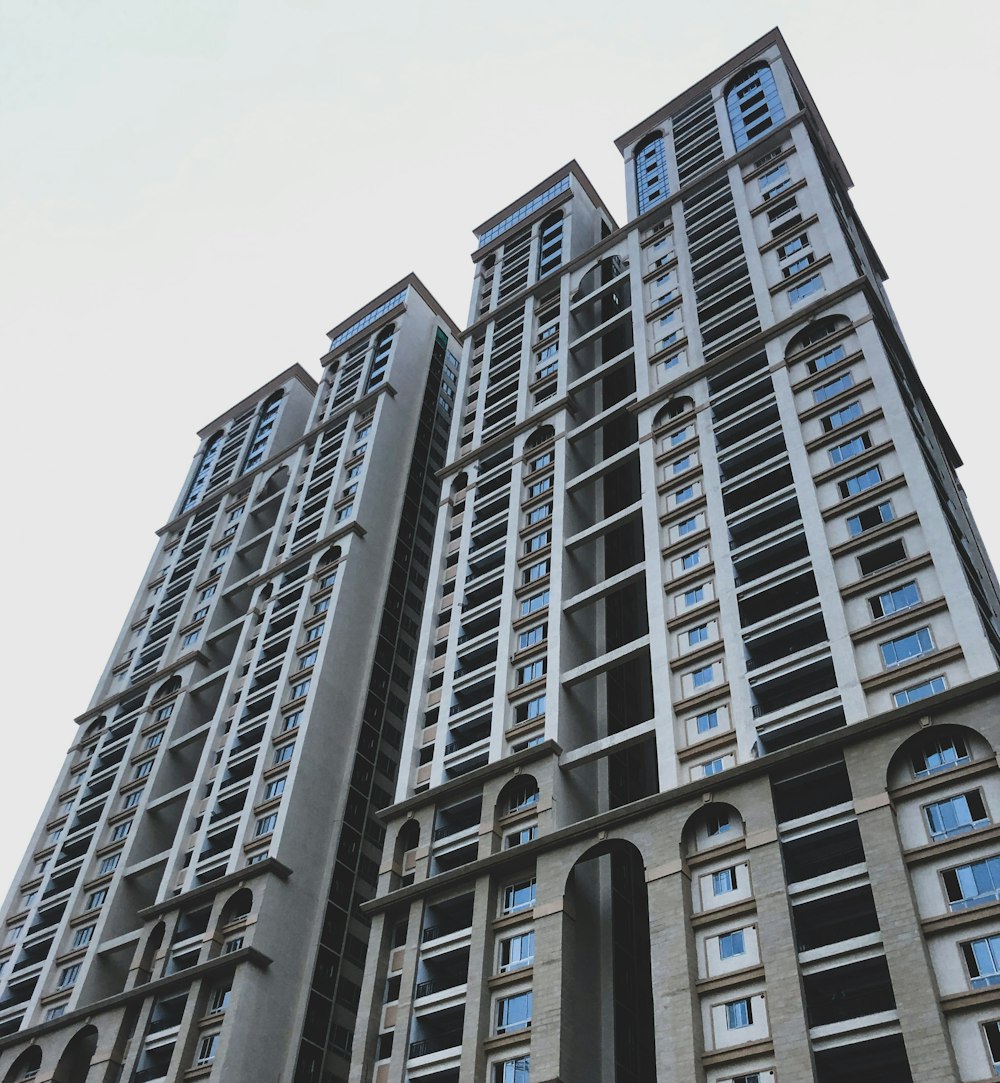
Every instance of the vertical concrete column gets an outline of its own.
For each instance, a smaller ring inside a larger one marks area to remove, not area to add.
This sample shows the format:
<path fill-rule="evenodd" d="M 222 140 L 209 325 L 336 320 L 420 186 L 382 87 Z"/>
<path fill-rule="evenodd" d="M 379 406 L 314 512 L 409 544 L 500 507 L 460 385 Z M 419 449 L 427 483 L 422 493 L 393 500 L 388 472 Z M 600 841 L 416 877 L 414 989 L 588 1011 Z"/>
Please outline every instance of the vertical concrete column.
<path fill-rule="evenodd" d="M 920 918 L 910 884 L 909 873 L 901 850 L 893 811 L 881 777 L 875 778 L 868 768 L 871 758 L 870 746 L 867 758 L 861 749 L 846 749 L 845 756 L 851 779 L 856 811 L 903 1038 L 914 1083 L 937 1083 L 960 1078 L 945 1021 L 937 997 L 937 988 L 926 943 L 920 931 Z"/>
<path fill-rule="evenodd" d="M 490 1034 L 491 993 L 488 980 L 492 973 L 493 920 L 497 912 L 496 892 L 489 876 L 479 878 L 475 887 L 466 999 L 463 1025 L 461 1081 L 471 1083 L 486 1079 L 486 1056 L 480 1035 Z"/>
<path fill-rule="evenodd" d="M 558 1083 L 562 1079 L 573 1078 L 564 1072 L 562 1041 L 564 1024 L 572 1021 L 563 1019 L 565 1000 L 564 980 L 572 978 L 574 960 L 572 954 L 564 955 L 565 939 L 567 933 L 566 922 L 572 923 L 574 915 L 566 910 L 566 901 L 559 886 L 558 894 L 536 905 L 534 916 L 535 930 L 535 957 L 533 977 L 533 1015 L 531 1041 L 531 1078 L 539 1083 Z"/>
<path fill-rule="evenodd" d="M 412 1005 L 421 941 L 421 933 L 424 917 L 424 900 L 420 900 L 411 905 L 408 932 L 405 947 L 392 1050 L 386 1083 L 401 1083 L 405 1080 L 411 1030 Z M 371 1010 L 380 1017 L 382 1011 L 381 990 L 377 983 L 373 990 Z M 370 1083 L 363 1076 L 359 1083 Z M 351 1083 L 355 1083 L 353 1064 Z"/>
<path fill-rule="evenodd" d="M 757 911 L 758 937 L 765 973 L 768 1021 L 774 1049 L 776 1069 L 781 1077 L 804 1083 L 814 1079 L 813 1059 L 807 1038 L 808 1024 L 798 962 L 798 955 L 779 842 L 771 808 L 770 813 L 771 824 L 748 835 L 746 841 L 751 880 Z"/>

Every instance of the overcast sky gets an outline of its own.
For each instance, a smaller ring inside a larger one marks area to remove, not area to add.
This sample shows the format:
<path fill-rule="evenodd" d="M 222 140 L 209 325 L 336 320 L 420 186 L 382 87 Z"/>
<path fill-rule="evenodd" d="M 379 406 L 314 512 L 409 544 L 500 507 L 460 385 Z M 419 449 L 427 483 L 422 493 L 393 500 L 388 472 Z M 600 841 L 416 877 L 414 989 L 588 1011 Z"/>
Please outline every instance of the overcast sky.
<path fill-rule="evenodd" d="M 1 0 L 0 16 L 0 349 L 5 375 L 3 446 L 6 474 L 4 697 L 7 705 L 0 759 L 0 895 L 12 877 L 74 732 L 73 719 L 85 709 L 197 445 L 196 430 L 294 361 L 318 376 L 325 331 L 412 269 L 462 326 L 467 318 L 473 227 L 575 157 L 620 222 L 624 219 L 623 168 L 612 140 L 776 24 L 780 26 L 856 182 L 855 202 L 890 275 L 889 290 L 916 362 L 967 464 L 961 474 L 989 547 L 1000 553 L 991 435 L 996 424 L 995 350 L 986 334 L 997 248 L 995 74 L 999 4 L 882 0 L 677 3 L 535 0 L 350 3 L 313 0 Z"/>

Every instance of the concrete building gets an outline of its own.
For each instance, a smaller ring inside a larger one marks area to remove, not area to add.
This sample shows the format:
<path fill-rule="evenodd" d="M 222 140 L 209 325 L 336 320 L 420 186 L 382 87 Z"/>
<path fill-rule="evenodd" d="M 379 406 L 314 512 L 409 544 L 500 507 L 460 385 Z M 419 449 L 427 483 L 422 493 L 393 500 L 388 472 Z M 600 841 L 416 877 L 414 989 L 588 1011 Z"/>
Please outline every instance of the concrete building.
<path fill-rule="evenodd" d="M 412 276 L 333 329 L 321 386 L 294 367 L 204 429 L 201 448 L 0 919 L 0 1082 L 132 1083 L 201 1078 L 237 1083 L 932 1083 L 1000 1077 L 1000 592 L 955 474 L 960 460 L 918 378 L 882 287 L 883 271 L 847 195 L 852 182 L 780 34 L 771 32 L 622 136 L 629 222 L 619 227 L 574 161 L 479 226 L 469 327 L 461 336 Z"/>
<path fill-rule="evenodd" d="M 983 1080 L 1000 1075 L 1000 826 L 997 585 L 954 473 L 959 459 L 916 374 L 883 289 L 883 270 L 847 195 L 852 181 L 780 35 L 773 31 L 622 136 L 629 222 L 619 227 L 573 162 L 480 225 L 462 375 L 395 802 L 384 814 L 387 836 L 355 1042 L 350 1083 L 804 1083 Z"/>
<path fill-rule="evenodd" d="M 320 384 L 295 365 L 211 422 L 102 677 L 3 910 L 0 982 L 0 1079 L 70 1082 L 199 1079 L 249 1081 L 346 1075 L 368 932 L 357 905 L 374 894 L 383 834 L 373 812 L 391 802 L 426 581 L 458 367 L 456 330 L 420 282 L 411 275 L 332 330 Z"/>

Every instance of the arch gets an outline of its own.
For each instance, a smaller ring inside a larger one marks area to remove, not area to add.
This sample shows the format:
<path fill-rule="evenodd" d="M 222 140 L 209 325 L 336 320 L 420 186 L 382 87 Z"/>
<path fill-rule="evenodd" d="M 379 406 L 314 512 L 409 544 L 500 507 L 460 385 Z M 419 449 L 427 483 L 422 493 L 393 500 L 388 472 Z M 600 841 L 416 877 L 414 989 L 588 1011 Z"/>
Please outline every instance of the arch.
<path fill-rule="evenodd" d="M 552 272 L 562 264 L 563 237 L 563 210 L 558 210 L 542 220 L 539 227 L 539 243 L 537 273 L 536 278 L 540 279 Z"/>
<path fill-rule="evenodd" d="M 638 211 L 640 215 L 653 206 L 665 199 L 669 194 L 669 180 L 667 170 L 666 153 L 664 136 L 662 130 L 656 130 L 643 138 L 634 150 L 634 165 Z"/>
<path fill-rule="evenodd" d="M 100 715 L 88 724 L 81 737 L 81 742 L 85 743 L 98 735 L 105 727 L 107 723 L 107 719 L 106 715 Z"/>
<path fill-rule="evenodd" d="M 841 314 L 831 314 L 819 318 L 811 322 L 791 338 L 785 351 L 786 358 L 850 327 L 852 322 L 848 317 Z"/>
<path fill-rule="evenodd" d="M 149 934 L 144 945 L 138 962 L 136 980 L 136 985 L 144 985 L 151 979 L 156 955 L 162 945 L 165 934 L 165 923 L 161 920 L 153 928 Z"/>
<path fill-rule="evenodd" d="M 258 506 L 276 494 L 284 491 L 288 483 L 290 473 L 287 465 L 282 465 L 270 474 L 259 491 L 255 506 Z M 274 511 L 275 519 L 277 515 L 277 507 Z"/>
<path fill-rule="evenodd" d="M 174 675 L 162 683 L 153 694 L 152 701 L 154 703 L 169 696 L 175 695 L 180 689 L 182 685 L 182 681 L 180 676 Z"/>
<path fill-rule="evenodd" d="M 681 852 L 686 857 L 723 844 L 728 844 L 745 835 L 745 825 L 740 812 L 733 806 L 727 803 L 713 801 L 701 806 L 688 818 L 681 832 Z"/>
<path fill-rule="evenodd" d="M 667 424 L 684 413 L 694 409 L 694 400 L 687 396 L 678 396 L 668 401 L 655 415 L 653 421 L 653 429 L 655 430 Z"/>
<path fill-rule="evenodd" d="M 98 1029 L 93 1025 L 87 1025 L 76 1032 L 67 1044 L 57 1064 L 51 1083 L 87 1083 L 87 1078 L 98 1043 Z"/>
<path fill-rule="evenodd" d="M 467 471 L 462 471 L 454 478 L 451 488 L 451 494 L 453 500 L 461 495 L 463 495 L 469 484 L 469 477 Z"/>
<path fill-rule="evenodd" d="M 501 789 L 497 798 L 495 816 L 499 818 L 530 810 L 537 807 L 540 793 L 538 783 L 534 776 L 527 774 L 519 774 L 507 782 Z"/>
<path fill-rule="evenodd" d="M 4 1083 L 19 1083 L 23 1080 L 33 1079 L 41 1067 L 42 1059 L 42 1048 L 37 1045 L 31 1045 L 19 1054 L 4 1077 Z"/>
<path fill-rule="evenodd" d="M 267 398 L 262 405 L 255 426 L 253 436 L 247 449 L 246 455 L 240 473 L 245 474 L 260 464 L 264 458 L 271 439 L 277 414 L 284 396 L 284 390 L 279 390 Z"/>
<path fill-rule="evenodd" d="M 886 772 L 886 786 L 890 791 L 918 779 L 940 774 L 972 762 L 995 758 L 995 752 L 989 740 L 978 731 L 969 726 L 950 724 L 925 726 L 902 742 L 890 758 Z"/>
<path fill-rule="evenodd" d="M 395 887 L 403 887 L 413 883 L 415 875 L 416 850 L 419 845 L 421 831 L 419 821 L 414 818 L 406 820 L 396 835 L 393 858 L 393 878 Z"/>
<path fill-rule="evenodd" d="M 223 430 L 219 430 L 210 437 L 204 447 L 196 474 L 192 481 L 181 511 L 187 510 L 196 504 L 200 497 L 213 465 L 221 449 L 224 436 Z"/>
<path fill-rule="evenodd" d="M 330 547 L 323 553 L 319 559 L 317 567 L 321 569 L 325 568 L 341 559 L 343 554 L 340 547 L 335 545 Z"/>
<path fill-rule="evenodd" d="M 365 387 L 365 393 L 369 392 L 382 383 L 385 377 L 385 371 L 388 365 L 396 330 L 395 323 L 390 323 L 376 336 L 372 361 Z"/>
<path fill-rule="evenodd" d="M 621 255 L 611 255 L 603 258 L 594 264 L 584 273 L 571 297 L 571 301 L 575 302 L 617 277 L 629 266 Z M 606 314 L 602 313 L 608 319 L 628 303 L 628 284 L 626 280 L 623 295 L 625 302 Z"/>
<path fill-rule="evenodd" d="M 741 149 L 783 120 L 785 116 L 773 73 L 767 63 L 759 62 L 742 70 L 726 85 L 725 96 L 732 134 L 736 149 Z"/>
<path fill-rule="evenodd" d="M 219 925 L 224 926 L 248 917 L 252 909 L 253 903 L 253 894 L 249 888 L 243 887 L 236 891 L 226 902 L 221 911 Z"/>
<path fill-rule="evenodd" d="M 555 429 L 550 425 L 543 425 L 536 429 L 527 439 L 525 443 L 525 450 L 531 450 L 553 439 L 555 435 Z"/>
<path fill-rule="evenodd" d="M 614 837 L 591 846 L 577 859 L 567 877 L 563 913 L 573 917 L 563 922 L 562 979 L 563 998 L 561 1047 L 568 1052 L 564 1079 L 654 1079 L 656 1075 L 649 911 L 644 856 L 632 842 Z M 628 1025 L 613 1025 L 618 1010 Z"/>

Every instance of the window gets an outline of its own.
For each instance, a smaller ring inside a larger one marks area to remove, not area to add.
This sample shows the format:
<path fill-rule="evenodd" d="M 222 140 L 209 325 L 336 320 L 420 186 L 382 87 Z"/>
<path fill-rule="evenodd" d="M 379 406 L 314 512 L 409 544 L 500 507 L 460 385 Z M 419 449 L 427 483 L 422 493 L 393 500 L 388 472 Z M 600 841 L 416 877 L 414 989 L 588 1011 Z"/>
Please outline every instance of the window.
<path fill-rule="evenodd" d="M 990 822 L 980 791 L 975 790 L 970 792 L 958 795 L 927 805 L 924 810 L 932 840 L 939 841 L 985 826 Z"/>
<path fill-rule="evenodd" d="M 293 742 L 282 746 L 275 751 L 272 762 L 275 765 L 290 761 L 293 755 L 295 745 Z"/>
<path fill-rule="evenodd" d="M 681 557 L 681 565 L 683 570 L 687 570 L 696 566 L 700 563 L 700 551 L 698 550 L 685 554 Z"/>
<path fill-rule="evenodd" d="M 534 876 L 531 879 L 506 886 L 503 890 L 502 901 L 502 913 L 507 914 L 519 912 L 534 907 L 536 898 L 536 882 Z"/>
<path fill-rule="evenodd" d="M 815 260 L 813 253 L 806 253 L 805 255 L 782 268 L 782 273 L 783 277 L 788 278 L 810 266 Z"/>
<path fill-rule="evenodd" d="M 287 779 L 283 776 L 268 783 L 264 793 L 264 800 L 270 800 L 280 796 L 284 791 Z"/>
<path fill-rule="evenodd" d="M 305 642 L 311 642 L 317 640 L 322 636 L 324 629 L 324 624 L 320 623 L 307 630 L 305 637 Z"/>
<path fill-rule="evenodd" d="M 938 675 L 910 688 L 893 693 L 893 702 L 895 707 L 901 707 L 918 701 L 945 690 L 947 686 L 944 676 Z"/>
<path fill-rule="evenodd" d="M 911 581 L 869 599 L 869 603 L 873 618 L 877 619 L 903 611 L 919 604 L 921 600 L 920 593 L 915 581 Z"/>
<path fill-rule="evenodd" d="M 727 1028 L 731 1030 L 745 1028 L 752 1024 L 752 1015 L 751 1002 L 749 998 L 741 999 L 725 1004 L 726 1024 Z"/>
<path fill-rule="evenodd" d="M 709 638 L 709 630 L 708 625 L 702 625 L 687 631 L 686 636 L 687 645 L 690 647 L 696 646 L 701 643 L 707 642 Z"/>
<path fill-rule="evenodd" d="M 544 715 L 546 707 L 546 697 L 542 695 L 518 705 L 515 712 L 515 718 L 517 723 L 522 723 L 536 719 Z"/>
<path fill-rule="evenodd" d="M 98 875 L 103 875 L 114 871 L 118 864 L 120 859 L 120 854 L 117 853 L 104 858 L 100 863 L 98 870 Z"/>
<path fill-rule="evenodd" d="M 866 552 L 858 556 L 858 565 L 862 575 L 869 575 L 888 567 L 906 560 L 906 551 L 902 540 L 896 540 L 887 544 Z"/>
<path fill-rule="evenodd" d="M 190 646 L 197 642 L 200 634 L 200 630 L 196 630 L 185 635 L 182 640 L 182 647 Z"/>
<path fill-rule="evenodd" d="M 126 796 L 123 802 L 123 808 L 128 809 L 136 807 L 141 802 L 143 792 L 141 789 L 132 792 Z"/>
<path fill-rule="evenodd" d="M 883 480 L 879 465 L 875 465 L 861 473 L 838 483 L 838 488 L 842 497 L 847 498 L 860 493 L 878 484 Z"/>
<path fill-rule="evenodd" d="M 718 727 L 719 722 L 717 709 L 697 714 L 695 721 L 696 723 L 696 729 L 698 733 L 704 733 Z"/>
<path fill-rule="evenodd" d="M 934 649 L 933 641 L 928 627 L 924 627 L 915 631 L 880 644 L 880 650 L 885 668 L 891 668 L 928 653 Z"/>
<path fill-rule="evenodd" d="M 335 521 L 340 523 L 350 517 L 353 513 L 353 504 L 348 504 L 338 510 L 336 514 Z"/>
<path fill-rule="evenodd" d="M 144 750 L 147 751 L 158 747 L 162 740 L 165 732 L 161 730 L 147 737 L 144 746 Z"/>
<path fill-rule="evenodd" d="M 814 404 L 818 405 L 854 386 L 853 373 L 849 370 L 840 375 L 835 379 L 813 390 Z"/>
<path fill-rule="evenodd" d="M 218 1044 L 219 1035 L 217 1033 L 202 1037 L 198 1047 L 196 1065 L 202 1065 L 208 1063 L 214 1060 Z"/>
<path fill-rule="evenodd" d="M 679 504 L 693 498 L 695 494 L 693 485 L 689 485 L 675 492 L 674 497 L 675 504 Z"/>
<path fill-rule="evenodd" d="M 300 682 L 293 684 L 290 690 L 290 698 L 293 700 L 307 695 L 311 686 L 311 678 Z"/>
<path fill-rule="evenodd" d="M 868 433 L 864 432 L 848 441 L 833 448 L 829 449 L 829 455 L 832 465 L 838 465 L 862 453 L 871 448 L 871 440 Z"/>
<path fill-rule="evenodd" d="M 833 365 L 842 360 L 846 357 L 846 351 L 844 345 L 838 345 L 818 357 L 807 362 L 807 368 L 812 374 L 823 370 Z"/>
<path fill-rule="evenodd" d="M 273 832 L 277 821 L 277 813 L 272 813 L 266 817 L 262 818 L 257 821 L 254 835 L 258 838 Z"/>
<path fill-rule="evenodd" d="M 213 990 L 209 1000 L 209 1014 L 217 1014 L 225 1011 L 231 998 L 231 988 L 217 988 Z"/>
<path fill-rule="evenodd" d="M 671 466 L 671 470 L 674 475 L 681 473 L 690 468 L 692 464 L 692 455 L 686 455 L 673 462 Z"/>
<path fill-rule="evenodd" d="M 24 925 L 22 924 L 11 927 L 8 931 L 6 938 L 6 944 L 9 945 L 14 943 L 17 941 L 24 929 Z"/>
<path fill-rule="evenodd" d="M 550 568 L 549 560 L 545 559 L 530 566 L 523 572 L 523 582 L 526 584 L 537 580 L 543 578 L 549 574 Z"/>
<path fill-rule="evenodd" d="M 317 602 L 313 605 L 312 612 L 313 616 L 319 615 L 327 611 L 330 605 L 330 598 L 328 597 Z"/>
<path fill-rule="evenodd" d="M 822 418 L 821 423 L 824 431 L 830 432 L 851 422 L 861 417 L 863 412 L 860 402 L 854 401 L 846 406 Z"/>
<path fill-rule="evenodd" d="M 856 515 L 846 519 L 848 532 L 851 537 L 856 537 L 866 531 L 891 521 L 896 517 L 891 501 L 886 501 L 875 506 L 864 510 Z"/>
<path fill-rule="evenodd" d="M 723 771 L 725 766 L 723 758 L 720 757 L 708 762 L 703 765 L 703 773 L 704 777 L 709 777 Z"/>
<path fill-rule="evenodd" d="M 792 183 L 788 164 L 784 162 L 758 178 L 758 186 L 764 201 L 769 200 L 786 188 Z"/>
<path fill-rule="evenodd" d="M 519 613 L 521 617 L 526 616 L 545 608 L 549 602 L 549 592 L 547 590 L 523 600 L 520 604 Z"/>
<path fill-rule="evenodd" d="M 227 954 L 235 952 L 243 948 L 244 941 L 244 937 L 236 937 L 225 942 L 222 953 Z"/>
<path fill-rule="evenodd" d="M 545 675 L 546 671 L 546 661 L 544 658 L 532 662 L 519 668 L 517 672 L 517 682 L 519 686 L 539 679 Z"/>
<path fill-rule="evenodd" d="M 154 760 L 150 759 L 138 765 L 134 774 L 134 779 L 139 779 L 147 777 L 151 772 Z"/>
<path fill-rule="evenodd" d="M 712 682 L 714 675 L 714 665 L 710 664 L 694 671 L 691 675 L 693 684 L 695 688 L 704 686 Z"/>
<path fill-rule="evenodd" d="M 554 460 L 552 452 L 549 451 L 529 461 L 529 468 L 530 472 L 536 472 L 552 464 Z"/>
<path fill-rule="evenodd" d="M 505 1061 L 496 1066 L 493 1077 L 493 1083 L 530 1083 L 530 1056 L 526 1055 Z"/>
<path fill-rule="evenodd" d="M 535 552 L 550 545 L 551 541 L 551 531 L 546 530 L 529 538 L 524 545 L 524 551 L 526 554 Z"/>
<path fill-rule="evenodd" d="M 170 703 L 159 708 L 154 715 L 154 721 L 165 721 L 172 715 L 174 704 Z"/>
<path fill-rule="evenodd" d="M 696 516 L 680 522 L 677 527 L 678 536 L 684 536 L 695 531 L 698 525 L 698 520 Z"/>
<path fill-rule="evenodd" d="M 672 433 L 666 440 L 670 447 L 674 447 L 685 441 L 692 434 L 693 430 L 691 426 L 685 426 L 685 427 Z"/>
<path fill-rule="evenodd" d="M 284 716 L 282 723 L 282 732 L 285 732 L 298 726 L 304 713 L 300 710 Z"/>
<path fill-rule="evenodd" d="M 636 148 L 634 162 L 638 208 L 640 215 L 669 195 L 669 187 L 664 140 L 661 132 L 657 131 L 646 137 Z"/>
<path fill-rule="evenodd" d="M 547 635 L 547 624 L 543 623 L 518 634 L 518 650 L 523 650 L 544 641 Z"/>
<path fill-rule="evenodd" d="M 96 926 L 92 924 L 76 930 L 72 942 L 72 947 L 77 948 L 85 946 L 90 943 Z"/>
<path fill-rule="evenodd" d="M 508 996 L 499 998 L 497 1003 L 496 1026 L 496 1034 L 502 1034 L 530 1027 L 532 1010 L 532 992 L 529 991 Z"/>
<path fill-rule="evenodd" d="M 823 289 L 823 281 L 821 275 L 816 275 L 795 286 L 788 290 L 788 297 L 791 304 L 798 303 L 819 290 Z"/>
<path fill-rule="evenodd" d="M 505 836 L 504 843 L 504 848 L 513 848 L 532 841 L 538 837 L 538 825 L 530 825 Z"/>
<path fill-rule="evenodd" d="M 728 87 L 726 93 L 726 105 L 735 146 L 738 151 L 782 121 L 785 116 L 773 74 L 767 64 L 761 63 L 742 72 Z"/>
<path fill-rule="evenodd" d="M 311 668 L 315 663 L 318 657 L 318 650 L 313 650 L 300 657 L 298 668 L 301 669 Z"/>
<path fill-rule="evenodd" d="M 735 867 L 731 867 L 712 873 L 712 891 L 714 896 L 719 896 L 735 891 L 737 884 Z"/>
<path fill-rule="evenodd" d="M 551 504 L 546 503 L 534 508 L 527 513 L 527 524 L 532 525 L 542 521 L 552 515 L 552 508 Z"/>
<path fill-rule="evenodd" d="M 777 250 L 778 259 L 783 260 L 808 246 L 809 242 L 807 234 L 803 233 L 782 245 Z"/>
<path fill-rule="evenodd" d="M 96 909 L 102 906 L 107 897 L 107 889 L 103 888 L 94 892 L 89 895 L 85 906 L 85 910 L 91 910 Z"/>
<path fill-rule="evenodd" d="M 719 953 L 721 959 L 727 959 L 742 955 L 746 953 L 744 933 L 743 929 L 719 936 Z"/>
<path fill-rule="evenodd" d="M 728 812 L 723 809 L 717 811 L 710 815 L 706 821 L 706 828 L 708 837 L 713 838 L 717 837 L 729 831 L 732 826 Z"/>
<path fill-rule="evenodd" d="M 539 496 L 548 491 L 552 488 L 552 476 L 549 475 L 527 486 L 527 500 Z"/>
<path fill-rule="evenodd" d="M 57 989 L 63 989 L 71 987 L 75 984 L 80 971 L 80 964 L 75 964 L 63 969 L 60 974 L 57 984 Z"/>
<path fill-rule="evenodd" d="M 683 597 L 685 606 L 692 606 L 703 601 L 705 597 L 705 587 L 702 585 L 685 592 Z"/>
<path fill-rule="evenodd" d="M 47 1010 L 45 1017 L 46 1021 L 50 1021 L 58 1018 L 65 1014 L 66 1004 L 60 1004 Z"/>
<path fill-rule="evenodd" d="M 532 930 L 514 936 L 501 941 L 499 952 L 499 969 L 501 973 L 533 964 L 534 950 L 534 931 Z"/>
<path fill-rule="evenodd" d="M 943 874 L 943 880 L 948 901 L 952 912 L 1000 899 L 1000 857 L 992 857 L 984 860 L 947 870 Z"/>

